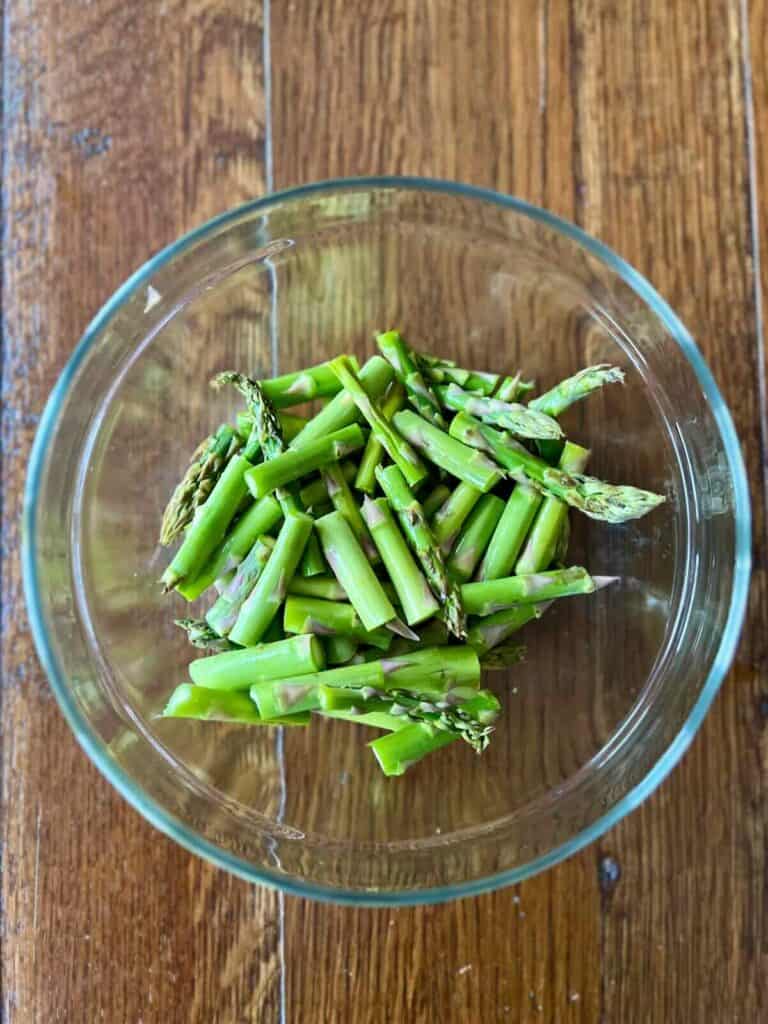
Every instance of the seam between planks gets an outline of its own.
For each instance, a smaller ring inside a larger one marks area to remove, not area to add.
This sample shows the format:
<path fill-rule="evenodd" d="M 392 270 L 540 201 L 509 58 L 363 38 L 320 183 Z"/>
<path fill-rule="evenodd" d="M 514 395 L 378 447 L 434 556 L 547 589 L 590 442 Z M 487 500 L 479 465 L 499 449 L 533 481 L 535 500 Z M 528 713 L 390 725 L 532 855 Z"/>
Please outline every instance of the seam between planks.
<path fill-rule="evenodd" d="M 5 476 L 5 458 L 4 445 L 6 404 L 4 400 L 5 386 L 5 352 L 6 342 L 5 319 L 5 254 L 7 190 L 0 186 L 0 660 L 3 656 L 5 637 L 5 608 L 4 589 L 6 568 L 5 563 L 5 543 L 2 535 L 6 505 L 4 484 Z M 2 184 L 6 181 L 8 160 L 5 104 L 7 93 L 9 38 L 8 21 L 9 13 L 5 0 L 0 0 L 0 171 Z M 6 921 L 3 892 L 0 887 L 0 1020 L 5 1021 L 7 1012 L 4 979 Z M 0 795 L 4 792 L 3 724 L 4 692 L 0 678 Z M 5 865 L 4 844 L 0 843 L 0 879 Z"/>

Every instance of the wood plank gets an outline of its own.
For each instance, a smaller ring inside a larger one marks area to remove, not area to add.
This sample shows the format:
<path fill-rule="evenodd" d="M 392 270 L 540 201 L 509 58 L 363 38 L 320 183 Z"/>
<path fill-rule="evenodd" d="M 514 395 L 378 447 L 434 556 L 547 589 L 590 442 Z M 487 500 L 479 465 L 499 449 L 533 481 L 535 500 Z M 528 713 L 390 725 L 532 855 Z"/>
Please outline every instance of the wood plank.
<path fill-rule="evenodd" d="M 19 521 L 27 456 L 47 393 L 87 322 L 116 286 L 152 253 L 203 219 L 264 190 L 265 103 L 263 86 L 261 2 L 170 0 L 162 4 L 120 4 L 107 0 L 75 5 L 58 0 L 7 0 L 6 11 L 4 238 L 3 503 L 3 939 L 2 1018 L 9 1021 L 276 1020 L 279 1014 L 278 897 L 214 870 L 158 834 L 119 798 L 88 762 L 67 728 L 37 664 L 25 619 L 19 564 Z"/>
<path fill-rule="evenodd" d="M 369 3 L 354 12 L 337 0 L 303 5 L 273 5 L 271 26 L 273 79 L 274 169 L 276 186 L 335 176 L 388 172 L 454 178 L 511 191 L 573 219 L 577 212 L 577 184 L 571 152 L 575 115 L 568 81 L 573 51 L 568 7 L 525 0 L 517 4 L 440 2 Z M 600 1002 L 599 970 L 600 904 L 596 849 L 517 889 L 445 906 L 397 911 L 353 910 L 286 899 L 285 927 L 287 1010 L 289 1019 L 373 1022 L 385 1020 L 597 1020 Z M 306 363 L 306 334 L 288 331 L 281 339 L 281 364 Z M 290 748 L 288 752 L 288 808 L 292 798 Z"/>

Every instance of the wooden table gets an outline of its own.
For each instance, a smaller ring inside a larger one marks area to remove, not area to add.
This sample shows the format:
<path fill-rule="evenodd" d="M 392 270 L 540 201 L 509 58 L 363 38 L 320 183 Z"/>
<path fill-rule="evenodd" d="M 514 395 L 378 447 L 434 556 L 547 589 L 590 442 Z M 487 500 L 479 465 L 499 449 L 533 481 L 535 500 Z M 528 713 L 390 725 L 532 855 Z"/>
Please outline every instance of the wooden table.
<path fill-rule="evenodd" d="M 301 1024 L 524 1021 L 698 1024 L 768 1019 L 768 932 L 766 792 L 768 700 L 765 484 L 766 416 L 759 255 L 768 215 L 768 2 L 731 0 L 229 0 L 4 0 L 3 441 L 2 1021 L 27 1022 L 297 1022 Z M 396 911 L 337 909 L 257 889 L 203 864 L 150 829 L 99 776 L 72 738 L 39 668 L 27 629 L 19 568 L 19 519 L 27 457 L 45 398 L 89 318 L 123 279 L 152 253 L 195 224 L 247 198 L 307 180 L 379 172 L 432 175 L 495 187 L 549 208 L 604 239 L 653 281 L 696 336 L 734 412 L 752 482 L 756 564 L 748 624 L 735 665 L 690 752 L 672 776 L 643 807 L 587 851 L 516 889 L 440 907 Z"/>

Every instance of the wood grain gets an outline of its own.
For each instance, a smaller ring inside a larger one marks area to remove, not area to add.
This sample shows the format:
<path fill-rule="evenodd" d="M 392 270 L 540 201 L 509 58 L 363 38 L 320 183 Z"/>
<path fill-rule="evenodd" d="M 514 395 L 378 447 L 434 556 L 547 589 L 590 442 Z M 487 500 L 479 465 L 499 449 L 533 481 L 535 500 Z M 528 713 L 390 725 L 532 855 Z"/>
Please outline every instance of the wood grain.
<path fill-rule="evenodd" d="M 264 190 L 265 119 L 261 3 L 172 0 L 159 4 L 7 0 L 5 31 L 3 286 L 3 663 L 3 943 L 2 1020 L 18 1024 L 55 1021 L 275 1021 L 279 1012 L 278 897 L 214 870 L 155 832 L 105 783 L 77 746 L 37 665 L 25 619 L 19 567 L 19 520 L 27 455 L 47 393 L 87 322 L 116 286 L 149 255 L 207 217 Z"/>

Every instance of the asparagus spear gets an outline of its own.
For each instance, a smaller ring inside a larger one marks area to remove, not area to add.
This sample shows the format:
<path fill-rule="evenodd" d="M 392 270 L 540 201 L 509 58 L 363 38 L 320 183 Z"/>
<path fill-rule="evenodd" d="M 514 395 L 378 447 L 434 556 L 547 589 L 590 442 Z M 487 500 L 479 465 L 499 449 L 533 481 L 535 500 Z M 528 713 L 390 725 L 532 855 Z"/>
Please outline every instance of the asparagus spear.
<path fill-rule="evenodd" d="M 236 567 L 248 553 L 259 535 L 268 533 L 283 517 L 279 504 L 271 494 L 251 504 L 237 520 L 229 533 L 196 576 L 185 580 L 176 587 L 187 601 L 194 601 L 216 580 Z"/>
<path fill-rule="evenodd" d="M 245 399 L 248 410 L 253 420 L 252 439 L 257 440 L 264 458 L 268 460 L 283 450 L 282 429 L 279 418 L 271 402 L 266 396 L 262 387 L 258 382 L 243 374 L 233 371 L 227 371 L 217 375 L 212 382 L 212 386 L 217 389 L 229 384 L 235 387 Z M 245 448 L 250 446 L 251 438 Z"/>
<path fill-rule="evenodd" d="M 437 383 L 454 383 L 468 391 L 488 396 L 496 390 L 500 380 L 500 375 L 493 373 L 471 371 L 457 367 L 444 361 L 436 360 L 425 367 L 425 375 L 427 379 Z M 424 362 L 424 356 L 420 355 L 420 361 Z"/>
<path fill-rule="evenodd" d="M 318 537 L 314 528 L 310 535 L 305 548 L 304 553 L 300 562 L 298 572 L 302 578 L 310 578 L 326 574 L 328 570 L 328 566 L 322 553 Z"/>
<path fill-rule="evenodd" d="M 237 692 L 220 692 L 185 683 L 178 686 L 171 695 L 162 714 L 163 718 L 182 718 L 259 725 L 263 724 L 296 726 L 308 724 L 310 719 L 308 714 L 289 716 L 265 723 L 252 700 L 245 694 Z"/>
<path fill-rule="evenodd" d="M 416 356 L 397 331 L 389 331 L 378 335 L 376 339 L 379 349 L 392 366 L 397 378 L 404 387 L 410 401 L 420 415 L 439 427 L 444 427 L 445 423 L 439 402 L 430 384 L 426 382 L 421 372 Z"/>
<path fill-rule="evenodd" d="M 383 688 L 384 676 L 380 661 L 373 661 L 363 664 L 357 664 L 265 682 L 257 683 L 250 688 L 250 695 L 257 705 L 261 716 L 266 720 L 282 715 L 320 708 L 320 686 L 332 686 L 359 687 L 363 690 L 367 687 Z"/>
<path fill-rule="evenodd" d="M 291 444 L 291 448 L 299 448 L 312 441 L 322 438 L 351 424 L 358 422 L 362 418 L 352 397 L 346 390 L 342 390 L 325 408 L 320 411 L 294 439 Z M 361 371 L 359 379 L 370 399 L 375 401 L 381 398 L 392 380 L 393 372 L 386 360 L 375 355 L 365 363 Z"/>
<path fill-rule="evenodd" d="M 325 575 L 318 575 L 311 578 L 294 577 L 288 587 L 288 594 L 317 598 L 329 601 L 347 601 L 346 593 L 341 585 L 334 577 Z"/>
<path fill-rule="evenodd" d="M 176 619 L 175 624 L 186 632 L 189 641 L 193 646 L 211 651 L 218 652 L 232 649 L 234 645 L 220 635 L 204 620 L 198 620 L 190 618 Z"/>
<path fill-rule="evenodd" d="M 403 728 L 380 737 L 369 744 L 384 775 L 389 776 L 398 776 L 404 774 L 407 769 L 428 755 L 448 745 L 457 739 L 456 735 L 429 722 L 413 722 Z M 398 737 L 402 737 L 398 743 L 386 742 Z"/>
<path fill-rule="evenodd" d="M 312 530 L 312 519 L 304 513 L 286 515 L 273 551 L 256 585 L 242 606 L 236 622 L 230 633 L 231 640 L 244 646 L 258 643 L 283 602 L 289 584 L 294 574 Z"/>
<path fill-rule="evenodd" d="M 324 644 L 326 653 L 326 661 L 329 666 L 336 666 L 347 664 L 357 652 L 359 646 L 357 641 L 348 636 L 337 635 L 327 637 Z"/>
<path fill-rule="evenodd" d="M 322 645 L 317 637 L 310 635 L 301 635 L 274 642 L 226 652 L 192 661 L 189 666 L 189 673 L 193 683 L 211 690 L 246 690 L 254 683 L 286 677 L 293 677 L 321 671 L 325 665 L 325 655 Z"/>
<path fill-rule="evenodd" d="M 196 509 L 205 502 L 227 463 L 240 447 L 241 443 L 232 428 L 224 423 L 215 433 L 204 440 L 194 452 L 184 476 L 173 492 L 163 515 L 160 534 L 160 544 L 167 547 L 183 532 L 192 520 Z"/>
<path fill-rule="evenodd" d="M 615 581 L 615 577 L 591 577 L 583 567 L 572 567 L 565 569 L 507 577 L 500 579 L 462 584 L 461 593 L 465 609 L 469 615 L 487 616 L 516 604 L 536 603 L 562 597 L 591 593 Z"/>
<path fill-rule="evenodd" d="M 439 508 L 443 505 L 450 495 L 452 491 L 443 483 L 437 485 L 434 489 L 427 494 L 422 503 L 423 512 L 427 520 L 430 521 Z"/>
<path fill-rule="evenodd" d="M 666 500 L 663 496 L 626 485 L 613 485 L 582 474 L 568 474 L 552 467 L 526 450 L 509 436 L 483 424 L 464 413 L 458 413 L 451 424 L 451 435 L 465 443 L 490 452 L 515 480 L 523 480 L 543 493 L 557 497 L 594 519 L 617 523 L 641 517 Z"/>
<path fill-rule="evenodd" d="M 316 521 L 316 527 L 324 554 L 334 574 L 346 592 L 366 629 L 372 630 L 396 619 L 396 613 L 380 582 L 375 575 L 349 524 L 339 512 L 334 512 Z"/>
<path fill-rule="evenodd" d="M 313 367 L 260 382 L 264 394 L 278 409 L 303 403 L 317 398 L 335 396 L 340 390 L 340 385 L 328 362 L 324 362 Z M 350 358 L 354 366 L 358 367 L 357 360 L 351 355 Z"/>
<path fill-rule="evenodd" d="M 355 488 L 369 494 L 373 493 L 375 486 L 375 469 L 381 462 L 384 452 L 384 446 L 373 431 L 368 438 L 355 480 Z M 381 413 L 386 421 L 390 422 L 395 413 L 401 409 L 405 402 L 405 392 L 398 381 L 393 381 L 381 407 Z"/>
<path fill-rule="evenodd" d="M 221 636 L 226 636 L 234 626 L 242 606 L 256 584 L 271 555 L 275 541 L 270 537 L 262 536 L 256 540 L 251 550 L 237 569 L 234 575 L 206 616 L 207 624 Z"/>
<path fill-rule="evenodd" d="M 407 441 L 403 439 L 381 413 L 367 392 L 360 379 L 349 362 L 345 357 L 338 357 L 332 361 L 331 365 L 345 389 L 351 396 L 358 408 L 370 425 L 373 432 L 389 456 L 400 469 L 408 483 L 413 487 L 427 475 L 427 471 L 419 457 Z"/>
<path fill-rule="evenodd" d="M 468 631 L 468 641 L 483 657 L 487 651 L 505 642 L 511 635 L 519 630 L 529 622 L 540 617 L 549 606 L 550 602 L 539 604 L 515 605 L 505 610 L 483 618 L 473 620 Z"/>
<path fill-rule="evenodd" d="M 491 493 L 482 496 L 467 520 L 456 543 L 453 548 L 446 564 L 449 573 L 461 583 L 470 580 L 505 509 L 505 504 L 501 498 Z"/>
<path fill-rule="evenodd" d="M 314 511 L 317 506 L 321 506 L 329 501 L 329 496 L 325 481 L 320 476 L 301 489 L 299 493 L 300 502 L 307 511 Z M 339 464 L 346 483 L 350 483 L 355 477 L 357 468 L 352 460 L 346 460 Z"/>
<path fill-rule="evenodd" d="M 289 595 L 285 602 L 283 624 L 286 633 L 313 634 L 321 636 L 343 635 L 371 645 L 382 650 L 387 650 L 392 642 L 392 633 L 385 629 L 367 630 L 352 605 L 344 603 L 299 595 Z"/>
<path fill-rule="evenodd" d="M 528 406 L 501 401 L 495 398 L 475 396 L 463 390 L 455 384 L 438 387 L 438 393 L 444 406 L 455 411 L 462 411 L 472 415 L 483 421 L 500 427 L 519 437 L 537 439 L 559 439 L 564 433 L 556 420 Z"/>
<path fill-rule="evenodd" d="M 545 569 L 553 562 L 557 544 L 568 518 L 568 506 L 558 498 L 550 496 L 542 502 L 527 538 L 522 553 L 515 564 L 515 572 L 519 574 L 536 572 Z M 559 468 L 566 473 L 579 473 L 585 469 L 590 455 L 589 450 L 568 441 L 565 446 L 559 462 Z"/>
<path fill-rule="evenodd" d="M 535 385 L 533 381 L 523 381 L 519 372 L 513 376 L 504 378 L 494 393 L 493 397 L 500 401 L 509 402 L 515 402 L 534 389 Z"/>
<path fill-rule="evenodd" d="M 496 465 L 482 453 L 472 449 L 409 410 L 403 410 L 395 415 L 393 422 L 401 434 L 426 454 L 428 459 L 448 472 L 483 492 L 491 490 L 503 476 Z"/>
<path fill-rule="evenodd" d="M 308 422 L 306 418 L 283 412 L 278 413 L 283 437 L 286 442 L 292 441 L 305 426 Z M 247 441 L 253 428 L 253 416 L 248 410 L 241 410 L 236 417 L 236 431 L 243 441 Z"/>
<path fill-rule="evenodd" d="M 252 467 L 246 475 L 246 483 L 253 496 L 258 498 L 288 484 L 330 463 L 340 460 L 353 451 L 363 446 L 365 438 L 359 425 L 353 424 L 317 440 L 309 442 L 298 449 L 289 449 L 264 462 Z"/>
<path fill-rule="evenodd" d="M 458 589 L 448 576 L 439 547 L 424 517 L 423 511 L 397 467 L 391 466 L 384 469 L 380 466 L 376 472 L 377 478 L 393 510 L 397 516 L 406 538 L 423 569 L 430 585 L 441 606 L 441 613 L 450 632 L 462 640 L 466 634 L 465 618 Z"/>
<path fill-rule="evenodd" d="M 408 624 L 413 626 L 431 617 L 438 610 L 439 606 L 391 514 L 388 503 L 385 499 L 372 500 L 366 497 L 363 507 L 363 513 L 371 535 L 394 586 Z"/>
<path fill-rule="evenodd" d="M 375 565 L 379 560 L 379 555 L 367 528 L 360 510 L 338 464 L 332 464 L 325 467 L 322 474 L 329 495 L 335 509 L 345 518 L 361 545 L 370 563 Z"/>
<path fill-rule="evenodd" d="M 482 496 L 482 492 L 476 487 L 462 480 L 435 514 L 430 524 L 435 538 L 438 543 L 443 554 L 447 555 L 453 547 L 464 523 Z"/>
<path fill-rule="evenodd" d="M 526 484 L 518 483 L 514 488 L 506 504 L 502 515 L 494 532 L 476 575 L 477 581 L 501 578 L 510 575 L 537 511 L 543 500 L 539 492 Z"/>
<path fill-rule="evenodd" d="M 581 400 L 608 383 L 623 383 L 625 378 L 624 372 L 619 368 L 604 364 L 598 364 L 584 369 L 573 376 L 562 381 L 554 388 L 529 402 L 528 408 L 541 412 L 556 418 L 571 405 Z"/>

